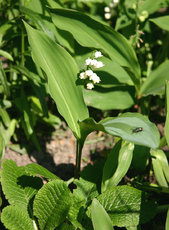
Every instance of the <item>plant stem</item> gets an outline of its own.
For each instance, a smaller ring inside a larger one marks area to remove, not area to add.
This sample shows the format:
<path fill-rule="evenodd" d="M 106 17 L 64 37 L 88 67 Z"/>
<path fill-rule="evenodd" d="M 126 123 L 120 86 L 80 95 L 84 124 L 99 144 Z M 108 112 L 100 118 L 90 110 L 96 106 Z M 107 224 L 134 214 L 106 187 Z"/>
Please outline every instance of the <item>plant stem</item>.
<path fill-rule="evenodd" d="M 79 141 L 81 140 L 76 140 L 76 158 L 75 173 L 75 179 L 79 179 L 80 168 L 81 164 L 81 159 L 83 144 Z"/>

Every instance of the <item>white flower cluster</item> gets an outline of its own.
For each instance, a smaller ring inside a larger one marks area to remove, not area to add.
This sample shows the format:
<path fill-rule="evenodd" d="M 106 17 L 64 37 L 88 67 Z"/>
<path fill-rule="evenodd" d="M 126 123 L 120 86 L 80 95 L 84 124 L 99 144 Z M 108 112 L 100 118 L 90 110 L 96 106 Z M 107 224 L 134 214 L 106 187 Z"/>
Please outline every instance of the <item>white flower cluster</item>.
<path fill-rule="evenodd" d="M 111 2 L 109 6 L 107 6 L 104 8 L 105 14 L 104 13 L 105 19 L 109 20 L 111 17 L 116 15 L 116 11 L 112 8 L 114 8 L 118 5 L 119 1 L 120 0 L 113 0 L 113 2 Z"/>
<path fill-rule="evenodd" d="M 94 88 L 94 84 L 99 83 L 101 81 L 99 77 L 100 76 L 96 76 L 98 75 L 92 71 L 91 68 L 95 69 L 103 67 L 104 65 L 101 61 L 97 61 L 95 58 L 98 58 L 103 56 L 101 52 L 100 51 L 96 51 L 95 54 L 95 56 L 93 59 L 91 58 L 86 59 L 85 64 L 87 66 L 87 70 L 84 72 L 80 73 L 80 74 L 79 78 L 82 79 L 87 79 L 87 78 L 92 82 L 88 82 L 86 85 L 87 89 L 91 89 Z"/>

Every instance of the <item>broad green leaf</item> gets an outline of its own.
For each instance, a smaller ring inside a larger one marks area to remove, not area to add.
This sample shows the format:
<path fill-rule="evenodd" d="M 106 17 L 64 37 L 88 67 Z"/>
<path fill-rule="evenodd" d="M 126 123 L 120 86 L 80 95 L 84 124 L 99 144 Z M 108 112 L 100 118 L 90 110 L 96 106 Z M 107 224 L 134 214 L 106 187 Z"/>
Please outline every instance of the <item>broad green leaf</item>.
<path fill-rule="evenodd" d="M 7 80 L 6 75 L 2 66 L 2 62 L 0 59 L 0 81 L 3 87 L 4 93 L 7 95 L 5 96 L 10 96 L 10 92 L 9 87 Z"/>
<path fill-rule="evenodd" d="M 122 110 L 130 108 L 131 106 L 135 104 L 134 98 L 135 96 L 135 90 L 133 86 L 117 86 L 119 87 L 115 87 L 104 89 L 100 87 L 96 87 L 98 91 L 94 90 L 84 90 L 84 97 L 86 105 L 89 106 L 102 110 L 108 110 L 117 109 Z"/>
<path fill-rule="evenodd" d="M 28 207 L 30 206 L 29 202 L 37 192 L 43 184 L 41 178 L 27 176 L 29 175 L 25 173 L 25 168 L 23 167 L 18 167 L 14 161 L 5 159 L 3 162 L 2 167 L 3 169 L 1 173 L 1 178 L 2 188 L 5 195 L 8 200 L 9 203 L 18 207 L 26 212 L 28 211 Z"/>
<path fill-rule="evenodd" d="M 2 212 L 1 216 L 1 220 L 5 227 L 10 230 L 24 230 L 22 229 L 29 230 L 35 230 L 35 222 L 30 218 L 28 213 L 19 208 L 20 207 L 10 205 L 10 206 L 5 207 Z M 37 229 L 37 226 L 36 227 Z"/>
<path fill-rule="evenodd" d="M 146 11 L 150 14 L 152 14 L 156 12 L 160 9 L 164 7 L 167 7 L 169 5 L 169 1 L 167 0 L 163 0 L 153 1 L 153 5 L 152 2 L 152 0 L 145 0 L 147 1 L 142 1 L 141 4 L 138 4 L 138 13 L 141 13 L 142 11 Z"/>
<path fill-rule="evenodd" d="M 164 152 L 163 151 L 158 149 L 159 150 L 152 150 L 151 153 L 152 159 L 152 163 L 156 179 L 159 185 L 164 187 L 168 187 L 167 181 L 168 183 L 169 181 L 169 167 L 167 158 Z"/>
<path fill-rule="evenodd" d="M 85 47 L 89 47 L 104 51 L 104 53 L 108 54 L 110 58 L 121 66 L 126 67 L 125 69 L 129 74 L 137 89 L 139 87 L 140 81 L 140 69 L 135 53 L 133 49 L 129 44 L 127 40 L 120 34 L 108 26 L 106 26 L 99 22 L 92 19 L 88 16 L 82 13 L 76 11 L 65 9 L 50 9 L 51 15 L 52 15 L 52 19 L 54 23 L 59 29 L 68 31 L 72 34 L 79 44 Z"/>
<path fill-rule="evenodd" d="M 25 171 L 30 174 L 30 175 L 35 176 L 39 175 L 45 178 L 52 179 L 61 179 L 59 178 L 55 175 L 49 171 L 45 168 L 40 165 L 39 165 L 32 163 L 25 166 Z"/>
<path fill-rule="evenodd" d="M 4 155 L 5 151 L 5 141 L 1 133 L 0 136 L 0 169 L 1 167 L 2 159 Z M 0 206 L 1 206 L 1 205 L 0 204 Z"/>
<path fill-rule="evenodd" d="M 165 137 L 168 145 L 169 147 L 169 81 L 167 81 L 166 84 L 166 107 L 165 105 L 166 109 L 166 115 L 165 130 Z"/>
<path fill-rule="evenodd" d="M 63 48 L 58 45 L 47 35 L 39 31 L 35 30 L 25 23 L 26 28 L 28 33 L 29 42 L 32 48 L 33 58 L 35 61 L 43 70 L 47 75 L 49 88 L 51 95 L 55 101 L 57 105 L 59 111 L 63 117 L 64 117 L 76 138 L 81 138 L 80 133 L 80 129 L 78 123 L 77 123 L 79 119 L 82 120 L 86 119 L 88 116 L 88 111 L 83 99 L 82 90 L 82 86 L 76 86 L 77 75 L 79 71 L 77 65 L 68 53 Z"/>
<path fill-rule="evenodd" d="M 104 230 L 102 229 L 109 230 L 114 230 L 111 220 L 109 216 L 106 212 L 102 205 L 101 205 L 97 199 L 93 199 L 91 207 L 91 212 L 92 220 L 94 228 L 94 230 Z"/>
<path fill-rule="evenodd" d="M 98 123 L 95 122 L 93 118 L 90 118 L 83 121 L 79 121 L 79 124 L 81 128 L 83 135 L 84 140 L 88 134 L 96 130 L 105 132 L 115 136 L 121 137 L 122 139 L 126 140 L 135 144 L 141 145 L 156 149 L 159 145 L 160 137 L 157 127 L 145 117 L 143 115 L 136 113 L 125 113 L 115 118 L 110 117 L 102 120 Z M 143 130 L 139 132 L 132 132 L 138 127 L 143 128 Z"/>
<path fill-rule="evenodd" d="M 147 222 L 155 216 L 156 212 L 156 206 L 154 201 L 146 201 L 145 197 L 143 192 L 134 188 L 127 186 L 116 186 L 106 191 L 97 197 L 97 198 L 101 205 L 102 205 L 109 215 L 114 226 L 122 227 L 127 226 L 136 226 L 141 223 L 145 223 Z"/>
<path fill-rule="evenodd" d="M 169 60 L 163 62 L 157 69 L 153 70 L 149 76 L 143 84 L 141 88 L 141 95 L 147 95 L 152 94 L 163 95 L 165 92 L 165 80 L 169 80 L 169 74 L 168 76 L 169 68 Z"/>
<path fill-rule="evenodd" d="M 164 30 L 165 30 L 169 31 L 169 26 L 168 22 L 169 20 L 169 16 L 161 16 L 163 17 L 159 17 L 152 19 L 148 19 L 151 21 Z"/>
<path fill-rule="evenodd" d="M 108 189 L 117 185 L 122 179 L 126 174 L 131 164 L 133 153 L 134 145 L 125 141 L 118 141 L 115 146 L 114 146 L 107 159 L 103 169 L 102 184 L 102 189 L 101 187 L 102 192 L 106 191 Z"/>
<path fill-rule="evenodd" d="M 137 145 L 136 144 L 133 152 L 133 155 L 132 164 L 131 164 L 133 168 L 139 172 L 141 172 L 145 171 L 146 167 L 147 160 L 149 156 L 150 152 L 150 148 L 143 146 Z"/>
<path fill-rule="evenodd" d="M 50 16 L 49 9 L 46 7 L 49 6 L 53 8 L 62 8 L 61 3 L 60 5 L 59 1 L 43 0 L 44 1 L 38 0 L 31 0 L 31 1 L 27 8 L 23 7 L 21 7 L 21 11 L 28 15 L 30 19 L 34 22 L 37 28 L 38 29 L 49 35 L 52 39 L 59 43 L 59 44 L 67 49 L 72 53 L 74 53 L 74 40 L 72 35 L 66 31 L 62 31 L 55 27 Z"/>
<path fill-rule="evenodd" d="M 48 230 L 53 229 L 63 222 L 65 219 L 69 211 L 69 209 L 72 203 L 72 195 L 70 191 L 67 186 L 66 182 L 64 182 L 61 180 L 53 180 L 44 185 L 39 191 L 35 198 L 34 202 L 33 211 L 34 209 L 34 214 L 38 219 L 39 225 L 41 230 Z"/>

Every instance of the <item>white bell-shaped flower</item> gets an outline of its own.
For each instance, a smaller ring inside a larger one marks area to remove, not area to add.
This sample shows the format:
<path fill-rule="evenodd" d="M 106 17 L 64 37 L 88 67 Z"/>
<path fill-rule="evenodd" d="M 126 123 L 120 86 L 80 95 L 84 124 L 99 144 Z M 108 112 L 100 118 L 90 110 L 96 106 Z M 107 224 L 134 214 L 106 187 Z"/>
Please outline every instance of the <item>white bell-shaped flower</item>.
<path fill-rule="evenodd" d="M 93 83 L 89 83 L 86 85 L 88 90 L 89 88 L 91 91 L 92 87 L 93 89 L 94 87 Z"/>

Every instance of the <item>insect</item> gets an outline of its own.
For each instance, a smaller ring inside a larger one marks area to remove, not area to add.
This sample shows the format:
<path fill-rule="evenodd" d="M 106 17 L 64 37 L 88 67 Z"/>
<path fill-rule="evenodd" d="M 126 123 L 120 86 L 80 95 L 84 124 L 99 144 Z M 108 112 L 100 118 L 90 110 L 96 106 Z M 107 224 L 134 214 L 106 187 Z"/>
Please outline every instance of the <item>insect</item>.
<path fill-rule="evenodd" d="M 143 131 L 143 127 L 138 127 L 136 128 L 131 132 L 136 133 Z"/>

